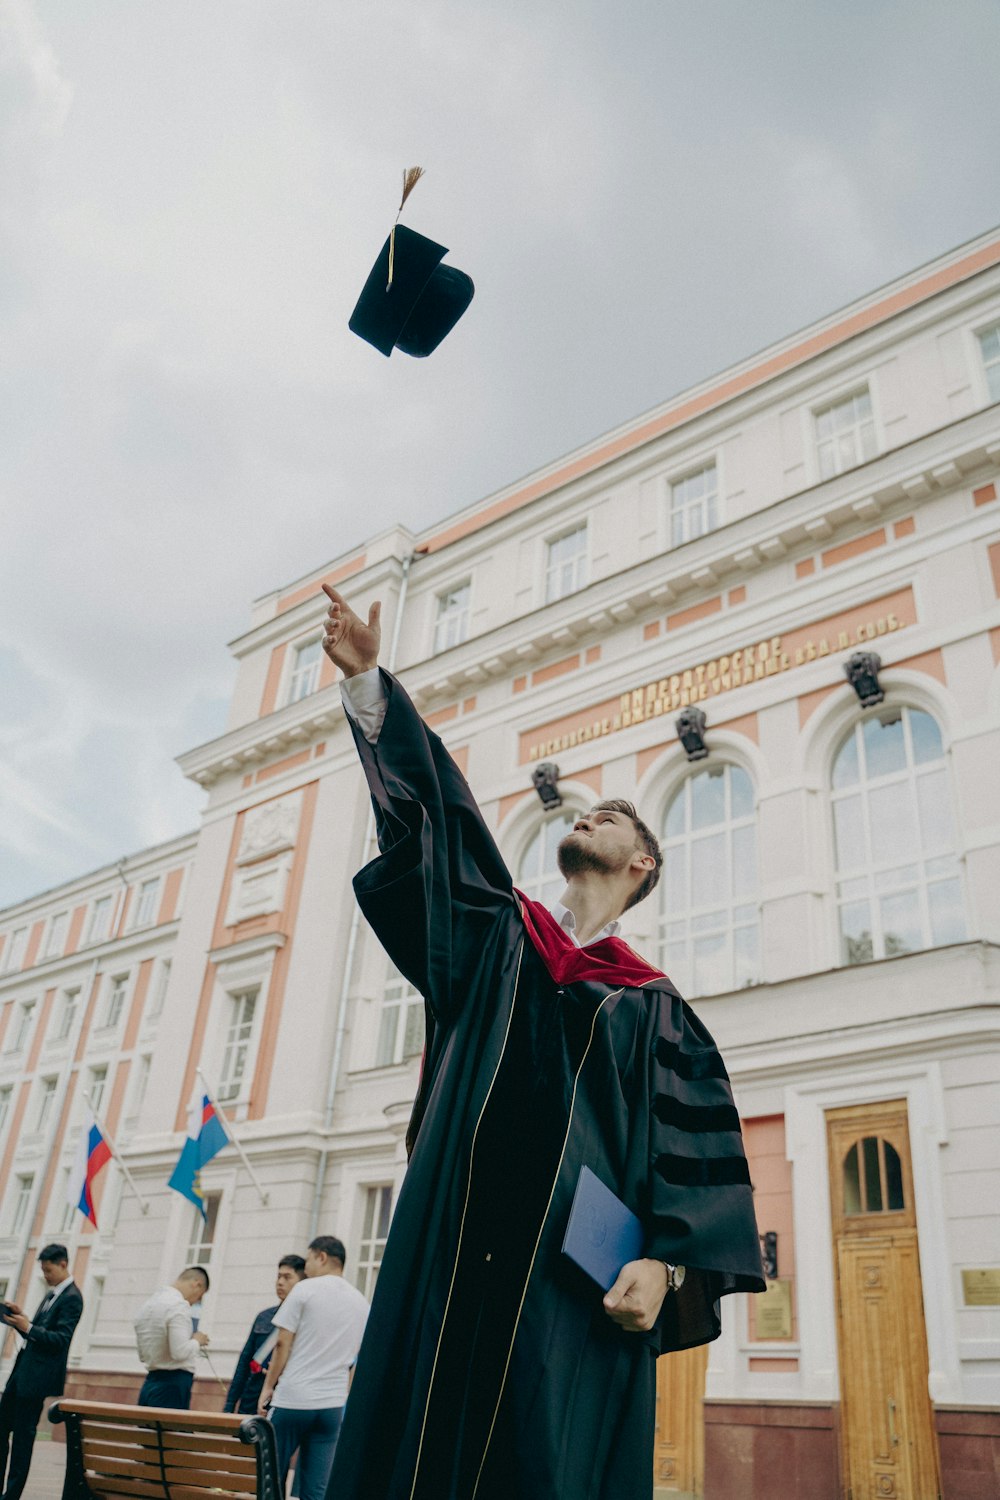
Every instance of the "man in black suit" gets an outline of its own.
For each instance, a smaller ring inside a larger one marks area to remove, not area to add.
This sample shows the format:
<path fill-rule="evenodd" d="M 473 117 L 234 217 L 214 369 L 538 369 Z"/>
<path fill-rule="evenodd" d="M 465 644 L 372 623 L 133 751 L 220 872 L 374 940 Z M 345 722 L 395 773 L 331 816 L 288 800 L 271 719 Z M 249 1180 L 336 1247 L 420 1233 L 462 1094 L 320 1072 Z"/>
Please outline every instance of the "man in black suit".
<path fill-rule="evenodd" d="M 38 1257 L 48 1290 L 32 1320 L 15 1303 L 0 1304 L 0 1318 L 24 1340 L 0 1400 L 0 1478 L 7 1475 L 2 1500 L 20 1500 L 27 1480 L 38 1423 L 45 1399 L 63 1394 L 70 1343 L 83 1309 L 83 1297 L 70 1276 L 66 1246 L 54 1243 L 44 1247 Z"/>
<path fill-rule="evenodd" d="M 305 1259 L 299 1255 L 289 1254 L 279 1260 L 275 1288 L 279 1303 L 261 1311 L 256 1317 L 236 1367 L 224 1404 L 224 1411 L 257 1415 L 259 1398 L 272 1352 L 277 1343 L 278 1331 L 272 1324 L 273 1317 L 293 1286 L 305 1278 Z"/>

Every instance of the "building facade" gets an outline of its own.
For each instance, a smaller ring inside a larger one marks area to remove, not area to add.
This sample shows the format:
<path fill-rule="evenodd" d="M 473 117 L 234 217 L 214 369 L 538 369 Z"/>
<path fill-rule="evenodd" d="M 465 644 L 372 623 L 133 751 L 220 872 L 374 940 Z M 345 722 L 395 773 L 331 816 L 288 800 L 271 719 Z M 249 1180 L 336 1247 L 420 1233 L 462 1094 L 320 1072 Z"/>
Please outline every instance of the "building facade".
<path fill-rule="evenodd" d="M 207 792 L 199 831 L 0 914 L 0 1280 L 27 1296 L 39 1244 L 69 1237 L 88 1307 L 73 1353 L 76 1390 L 126 1399 L 139 1384 L 130 1319 L 151 1288 L 195 1260 L 211 1268 L 212 1363 L 226 1376 L 282 1255 L 323 1231 L 345 1238 L 349 1276 L 370 1295 L 405 1164 L 403 1137 L 422 1047 L 422 1006 L 356 915 L 349 878 L 372 850 L 369 808 L 331 665 L 320 652 L 325 580 L 366 604 L 381 597 L 387 657 L 466 773 L 520 886 L 542 898 L 559 893 L 554 849 L 573 816 L 600 796 L 630 796 L 664 841 L 664 875 L 654 896 L 627 915 L 627 938 L 668 972 L 721 1045 L 742 1118 L 771 1285 L 762 1299 L 731 1298 L 716 1345 L 662 1361 L 654 1471 L 663 1493 L 745 1496 L 987 1496 L 1000 1468 L 1000 544 L 1000 232 L 994 232 L 881 290 L 422 534 L 398 527 L 254 603 L 248 628 L 231 646 L 239 669 L 227 732 L 179 762 Z M 207 1167 L 208 1220 L 166 1187 L 200 1067 L 255 1167 L 257 1186 L 229 1150 Z M 106 1169 L 95 1231 L 64 1216 L 61 1190 L 86 1090 L 100 1101 L 139 1191 Z M 545 811 L 532 783 L 538 765 L 555 766 L 561 804 Z M 680 740 L 677 718 L 696 709 L 693 733 Z M 219 1397 L 208 1372 L 200 1399 Z"/>

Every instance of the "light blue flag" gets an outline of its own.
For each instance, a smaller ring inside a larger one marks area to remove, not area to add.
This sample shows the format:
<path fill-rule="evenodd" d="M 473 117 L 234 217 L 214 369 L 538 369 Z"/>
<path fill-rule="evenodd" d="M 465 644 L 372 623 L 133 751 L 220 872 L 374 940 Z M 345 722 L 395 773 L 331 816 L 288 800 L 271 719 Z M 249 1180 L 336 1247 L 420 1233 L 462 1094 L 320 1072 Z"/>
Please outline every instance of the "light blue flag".
<path fill-rule="evenodd" d="M 167 1184 L 194 1204 L 205 1218 L 206 1212 L 200 1177 L 202 1168 L 218 1154 L 229 1141 L 227 1132 L 208 1095 L 196 1095 L 189 1112 L 187 1136 L 176 1164 Z"/>

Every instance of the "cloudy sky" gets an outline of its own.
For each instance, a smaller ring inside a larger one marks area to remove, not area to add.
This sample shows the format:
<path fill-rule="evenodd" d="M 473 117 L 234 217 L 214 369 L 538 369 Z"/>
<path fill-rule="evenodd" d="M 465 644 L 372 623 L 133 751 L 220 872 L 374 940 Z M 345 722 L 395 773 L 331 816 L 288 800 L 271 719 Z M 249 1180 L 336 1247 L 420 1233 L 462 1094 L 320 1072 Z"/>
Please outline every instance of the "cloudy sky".
<path fill-rule="evenodd" d="M 249 602 L 396 520 L 424 526 L 1000 221 L 1000 10 L 993 0 L 473 0 L 269 0 L 0 0 L 0 906 L 196 825 L 202 795 L 177 770 L 172 757 L 221 731 L 234 672 L 224 643 L 247 625 Z M 471 311 L 429 362 L 383 358 L 348 334 L 345 321 L 395 211 L 402 167 L 426 167 L 405 221 L 445 243 L 478 286 Z"/>

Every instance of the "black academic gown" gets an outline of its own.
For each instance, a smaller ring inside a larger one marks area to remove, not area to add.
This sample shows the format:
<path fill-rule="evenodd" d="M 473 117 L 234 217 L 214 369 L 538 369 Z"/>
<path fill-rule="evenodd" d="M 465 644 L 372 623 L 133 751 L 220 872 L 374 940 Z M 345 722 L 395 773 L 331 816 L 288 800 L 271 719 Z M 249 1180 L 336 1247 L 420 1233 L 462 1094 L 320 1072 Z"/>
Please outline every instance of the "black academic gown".
<path fill-rule="evenodd" d="M 397 967 L 426 997 L 427 1049 L 409 1134 L 412 1153 L 392 1224 L 331 1475 L 328 1500 L 646 1500 L 651 1494 L 656 1354 L 712 1340 L 720 1333 L 718 1298 L 729 1291 L 763 1289 L 749 1179 L 729 1083 L 711 1037 L 665 978 L 617 991 L 595 980 L 557 986 L 525 931 L 509 874 L 460 771 L 395 679 L 383 672 L 389 706 L 376 746 L 354 731 L 374 802 L 381 854 L 354 879 L 361 908 Z M 689 1268 L 681 1293 L 669 1293 L 651 1334 L 626 1333 L 603 1312 L 601 1290 L 560 1253 L 576 1180 L 585 1163 L 641 1217 L 648 1236 L 643 1254 Z"/>

